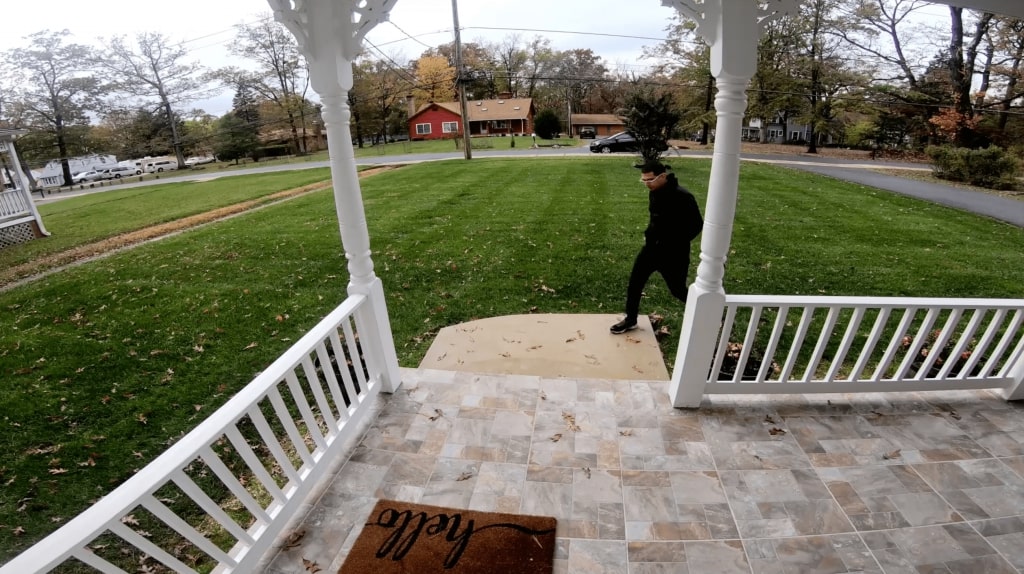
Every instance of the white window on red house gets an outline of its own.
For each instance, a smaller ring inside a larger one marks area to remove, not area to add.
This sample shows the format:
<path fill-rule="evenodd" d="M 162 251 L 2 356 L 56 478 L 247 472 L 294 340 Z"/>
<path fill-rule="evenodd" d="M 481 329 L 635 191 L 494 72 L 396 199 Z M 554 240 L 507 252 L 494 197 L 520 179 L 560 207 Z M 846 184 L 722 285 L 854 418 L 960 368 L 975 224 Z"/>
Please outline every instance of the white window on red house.
<path fill-rule="evenodd" d="M 442 122 L 442 133 L 458 133 L 458 122 Z"/>
<path fill-rule="evenodd" d="M 426 135 L 431 134 L 431 124 L 427 123 L 422 123 L 420 124 L 416 124 L 416 131 L 417 135 Z"/>

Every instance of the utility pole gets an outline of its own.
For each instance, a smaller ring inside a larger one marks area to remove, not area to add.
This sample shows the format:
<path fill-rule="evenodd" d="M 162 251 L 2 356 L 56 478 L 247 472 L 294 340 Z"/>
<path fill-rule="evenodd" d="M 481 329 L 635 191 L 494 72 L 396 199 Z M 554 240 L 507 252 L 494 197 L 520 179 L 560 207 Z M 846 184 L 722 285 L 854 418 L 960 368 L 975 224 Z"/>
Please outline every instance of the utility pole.
<path fill-rule="evenodd" d="M 460 29 L 458 17 L 457 0 L 452 0 L 452 4 L 454 32 L 456 79 L 460 102 L 465 160 L 472 159 L 469 128 L 468 107 L 466 98 L 464 72 L 462 61 L 462 57 L 460 33 Z"/>

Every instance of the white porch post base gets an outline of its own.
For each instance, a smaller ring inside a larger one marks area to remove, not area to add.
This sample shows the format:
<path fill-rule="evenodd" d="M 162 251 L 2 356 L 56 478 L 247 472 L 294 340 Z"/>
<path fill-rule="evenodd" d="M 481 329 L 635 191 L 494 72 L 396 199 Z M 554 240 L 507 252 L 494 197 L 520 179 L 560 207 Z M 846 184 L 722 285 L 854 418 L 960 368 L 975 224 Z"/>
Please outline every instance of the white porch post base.
<path fill-rule="evenodd" d="M 1013 382 L 1008 387 L 1003 390 L 1002 394 L 1005 399 L 1009 401 L 1018 400 L 1024 400 L 1024 354 L 1018 357 L 1016 365 L 1010 372 L 1010 377 Z"/>
<path fill-rule="evenodd" d="M 361 341 L 365 352 L 370 359 L 368 363 L 371 367 L 380 370 L 375 375 L 380 379 L 382 392 L 393 393 L 401 386 L 401 377 L 384 295 L 383 285 L 380 279 L 375 277 L 371 282 L 357 285 L 351 283 L 348 290 L 349 294 L 363 294 L 367 296 L 369 305 L 362 307 L 358 312 L 357 318 L 361 326 Z M 367 327 L 371 332 L 366 332 Z"/>
<path fill-rule="evenodd" d="M 715 341 L 714 334 L 720 329 L 725 303 L 725 293 L 721 291 L 712 291 L 704 290 L 695 283 L 690 285 L 679 345 L 668 394 L 675 408 L 695 408 L 700 406 L 703 397 Z"/>

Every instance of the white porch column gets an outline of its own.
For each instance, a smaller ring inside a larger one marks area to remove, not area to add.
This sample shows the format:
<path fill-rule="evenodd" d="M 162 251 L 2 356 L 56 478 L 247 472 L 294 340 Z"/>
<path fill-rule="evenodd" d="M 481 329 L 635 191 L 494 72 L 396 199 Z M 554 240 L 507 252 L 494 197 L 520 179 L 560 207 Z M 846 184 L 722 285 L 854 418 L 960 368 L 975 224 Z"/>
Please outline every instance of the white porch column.
<path fill-rule="evenodd" d="M 715 337 L 721 326 L 725 302 L 723 279 L 733 226 L 738 185 L 742 119 L 747 105 L 745 90 L 756 69 L 756 51 L 762 23 L 797 7 L 800 0 L 776 0 L 767 2 L 762 9 L 756 0 L 662 0 L 662 4 L 676 8 L 681 14 L 697 23 L 699 33 L 711 47 L 711 72 L 716 79 L 717 89 L 715 104 L 717 115 L 714 150 L 697 277 L 689 289 L 679 346 L 669 391 L 674 407 L 698 407 L 701 402 L 716 342 Z"/>
<path fill-rule="evenodd" d="M 29 181 L 22 169 L 20 161 L 16 151 L 13 137 L 10 142 L 5 146 L 8 153 L 13 164 L 14 171 L 18 178 L 18 186 L 34 218 L 40 234 L 44 236 L 49 236 L 50 234 L 46 229 L 41 216 L 36 206 L 32 197 L 32 192 L 29 186 Z"/>
<path fill-rule="evenodd" d="M 393 392 L 402 384 L 381 280 L 375 275 L 365 214 L 351 139 L 348 93 L 353 84 L 352 63 L 360 52 L 362 39 L 373 27 L 387 19 L 387 15 L 397 0 L 268 0 L 274 10 L 275 19 L 285 25 L 295 36 L 309 66 L 311 84 L 323 102 L 323 117 L 327 136 L 335 202 L 343 248 L 347 257 L 350 277 L 347 293 L 366 295 L 368 304 L 359 310 L 360 342 L 371 368 L 378 369 L 383 392 Z"/>

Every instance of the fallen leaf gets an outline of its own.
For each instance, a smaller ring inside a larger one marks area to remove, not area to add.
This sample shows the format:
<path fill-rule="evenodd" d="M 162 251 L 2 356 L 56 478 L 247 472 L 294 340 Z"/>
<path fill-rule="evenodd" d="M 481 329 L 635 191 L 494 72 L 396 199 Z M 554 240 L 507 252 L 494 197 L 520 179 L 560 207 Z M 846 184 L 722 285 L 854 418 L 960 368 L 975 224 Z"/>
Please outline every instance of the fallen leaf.
<path fill-rule="evenodd" d="M 301 545 L 301 541 L 306 534 L 306 530 L 298 530 L 300 531 L 295 531 L 288 535 L 282 545 L 282 549 L 286 550 L 297 547 Z"/>
<path fill-rule="evenodd" d="M 577 337 L 581 340 L 585 340 L 586 338 L 583 332 L 579 330 L 577 330 Z"/>
<path fill-rule="evenodd" d="M 777 427 L 773 427 L 768 430 L 769 434 L 773 436 L 785 434 L 787 431 L 783 429 Z"/>
<path fill-rule="evenodd" d="M 633 430 L 631 429 L 627 429 L 625 430 L 619 431 L 620 436 L 628 437 L 633 435 Z"/>
<path fill-rule="evenodd" d="M 511 356 L 511 354 L 507 352 L 502 352 L 504 353 L 500 353 L 500 357 L 501 356 L 505 358 L 510 358 Z"/>
<path fill-rule="evenodd" d="M 576 422 L 575 416 L 571 413 L 563 412 L 562 417 L 565 422 L 567 426 L 568 430 L 576 432 L 582 429 L 578 426 Z"/>
<path fill-rule="evenodd" d="M 957 420 L 961 420 L 963 418 L 955 410 L 951 410 L 949 414 L 953 419 Z"/>
<path fill-rule="evenodd" d="M 302 558 L 302 562 L 305 570 L 308 572 L 314 573 L 321 572 L 322 570 L 315 561 L 311 561 L 304 558 Z"/>
<path fill-rule="evenodd" d="M 19 525 L 12 530 L 12 534 L 16 536 L 20 536 L 24 534 L 25 532 L 24 528 L 23 527 Z"/>
<path fill-rule="evenodd" d="M 772 415 L 766 415 L 764 421 L 764 422 L 772 424 L 774 424 L 777 422 L 770 416 Z"/>
<path fill-rule="evenodd" d="M 439 418 L 443 417 L 444 416 L 444 412 L 440 409 L 438 408 L 434 408 L 435 416 L 431 416 L 427 418 L 431 421 L 435 421 Z"/>
<path fill-rule="evenodd" d="M 458 481 L 464 481 L 469 479 L 473 477 L 473 473 L 466 471 L 468 472 L 464 472 L 455 480 Z"/>
<path fill-rule="evenodd" d="M 656 338 L 662 338 L 671 335 L 671 333 L 667 326 L 660 326 L 655 333 Z"/>
<path fill-rule="evenodd" d="M 138 526 L 139 524 L 138 520 L 133 515 L 129 514 L 121 518 L 121 523 L 134 526 Z"/>
<path fill-rule="evenodd" d="M 52 469 L 48 469 L 49 474 L 54 475 L 64 474 L 68 472 L 66 469 L 62 468 L 50 468 Z"/>
<path fill-rule="evenodd" d="M 882 457 L 885 460 L 890 460 L 901 457 L 901 449 L 896 449 L 896 450 L 883 454 Z"/>
<path fill-rule="evenodd" d="M 648 317 L 653 327 L 655 328 L 663 321 L 664 317 L 659 314 L 649 314 Z"/>
<path fill-rule="evenodd" d="M 570 338 L 565 340 L 566 343 L 570 343 L 576 341 L 577 339 L 576 337 L 572 337 Z"/>
<path fill-rule="evenodd" d="M 531 351 L 536 350 L 542 348 L 542 345 L 535 345 L 530 347 L 529 348 L 528 346 L 527 351 Z"/>
<path fill-rule="evenodd" d="M 879 416 L 879 417 L 884 416 L 884 414 L 875 410 L 872 410 L 871 413 L 872 414 Z"/>
<path fill-rule="evenodd" d="M 557 442 L 561 439 L 563 435 L 561 433 L 557 433 L 550 437 L 551 442 Z"/>
<path fill-rule="evenodd" d="M 587 479 L 591 479 L 591 469 L 588 467 L 583 467 L 582 469 Z"/>
<path fill-rule="evenodd" d="M 258 343 L 254 342 L 252 342 L 246 346 L 243 350 L 248 350 L 254 348 L 258 346 Z"/>
<path fill-rule="evenodd" d="M 545 392 L 544 391 L 540 391 L 540 399 L 545 401 L 547 400 L 547 396 Z"/>

